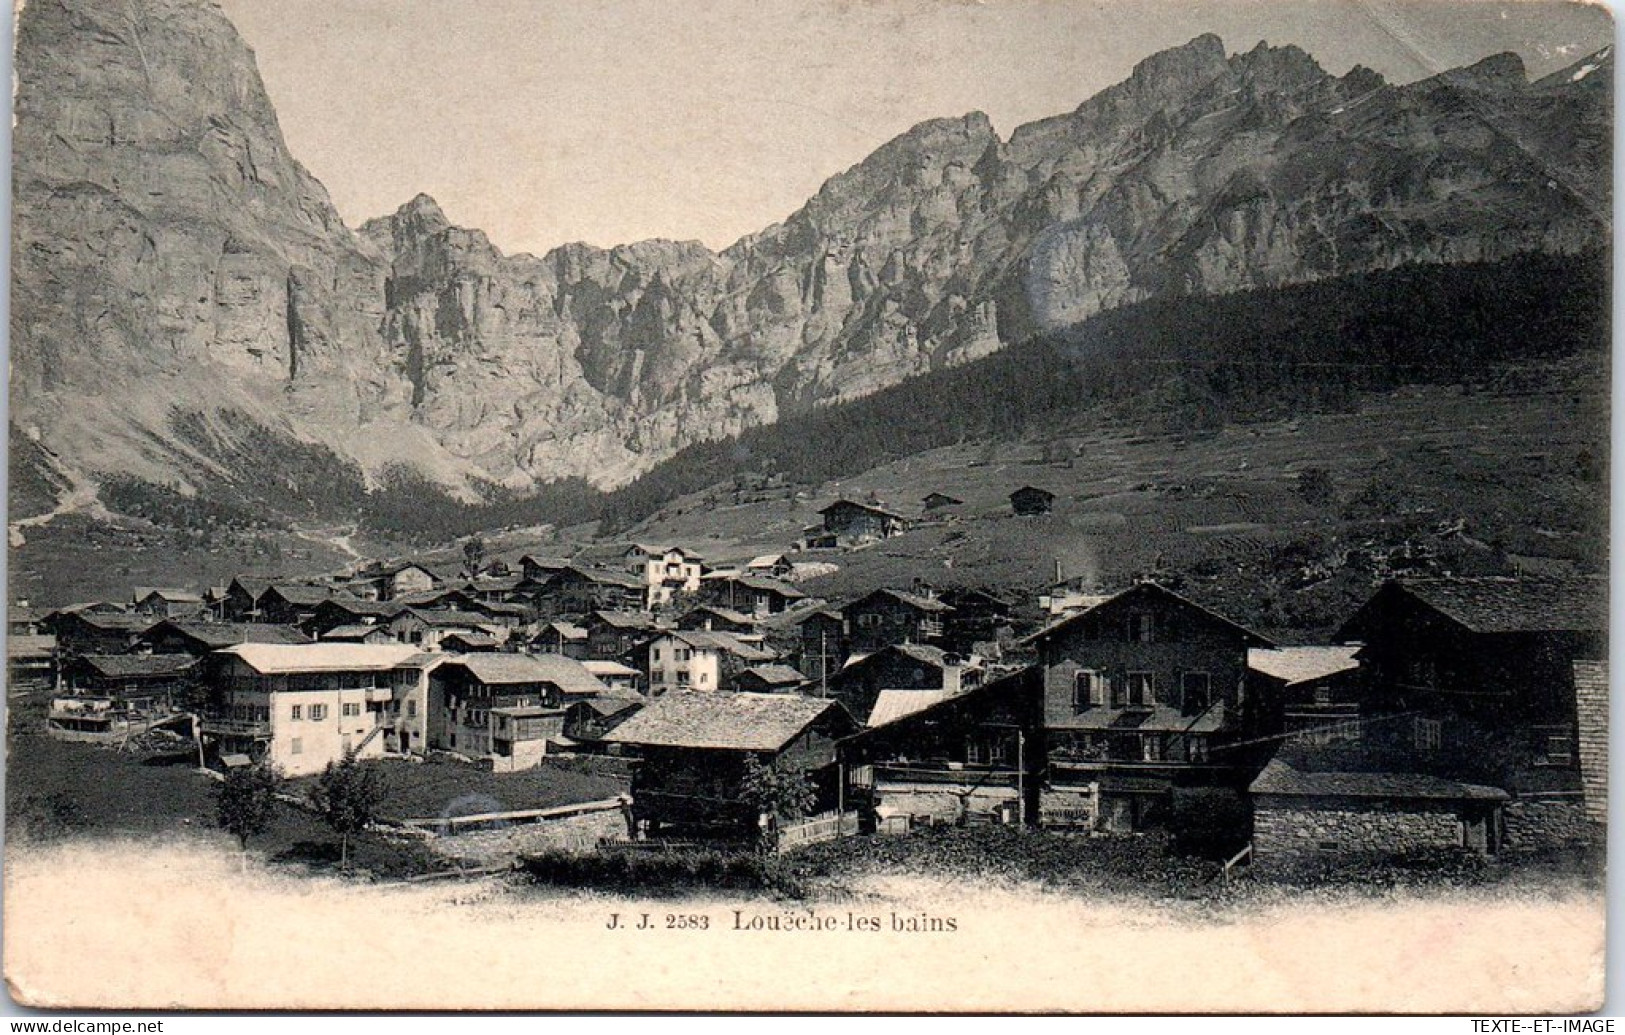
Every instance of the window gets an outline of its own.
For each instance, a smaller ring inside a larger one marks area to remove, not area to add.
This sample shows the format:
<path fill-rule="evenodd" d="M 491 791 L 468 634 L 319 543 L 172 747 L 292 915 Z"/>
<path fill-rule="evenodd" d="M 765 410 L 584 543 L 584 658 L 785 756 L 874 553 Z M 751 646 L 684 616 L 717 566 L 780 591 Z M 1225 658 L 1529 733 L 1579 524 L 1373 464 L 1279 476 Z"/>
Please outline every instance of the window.
<path fill-rule="evenodd" d="M 1126 697 L 1127 706 L 1136 707 L 1152 706 L 1155 702 L 1154 688 L 1155 684 L 1154 674 L 1149 672 L 1129 672 L 1126 679 L 1127 686 Z"/>
<path fill-rule="evenodd" d="M 406 714 L 410 717 L 415 717 L 417 713 L 417 700 L 408 700 L 406 703 Z"/>
<path fill-rule="evenodd" d="M 1200 672 L 1184 673 L 1181 680 L 1182 690 L 1182 714 L 1188 716 L 1198 715 L 1206 711 L 1212 703 L 1211 692 L 1211 682 L 1209 674 Z"/>
<path fill-rule="evenodd" d="M 359 717 L 361 710 L 359 703 L 344 703 L 342 706 L 342 715 L 345 717 Z"/>
<path fill-rule="evenodd" d="M 692 651 L 687 648 L 676 648 L 674 651 L 674 660 L 678 662 L 689 661 L 692 657 Z"/>
<path fill-rule="evenodd" d="M 1442 738 L 1442 724 L 1440 720 L 1421 718 L 1416 718 L 1413 725 L 1413 745 L 1418 750 L 1431 751 L 1440 749 Z"/>
<path fill-rule="evenodd" d="M 989 742 L 988 751 L 989 762 L 994 765 L 1001 765 L 1006 763 L 1008 756 L 1008 746 L 1006 740 L 1000 736 Z"/>
<path fill-rule="evenodd" d="M 1326 706 L 1333 703 L 1333 696 L 1331 687 L 1323 685 L 1314 688 L 1314 704 L 1321 706 Z"/>
<path fill-rule="evenodd" d="M 652 683 L 660 684 L 665 682 L 665 671 L 660 669 L 651 670 L 650 679 Z"/>
<path fill-rule="evenodd" d="M 653 647 L 651 651 L 651 660 L 656 661 L 661 661 L 661 651 L 659 647 Z"/>
<path fill-rule="evenodd" d="M 685 669 L 676 671 L 676 683 L 681 686 L 689 685 L 690 681 L 690 672 Z"/>
<path fill-rule="evenodd" d="M 302 738 L 291 738 L 290 743 L 290 753 L 294 755 L 302 754 Z"/>
<path fill-rule="evenodd" d="M 1544 764 L 1552 766 L 1570 766 L 1574 763 L 1573 738 L 1572 733 L 1568 731 L 1548 731 L 1541 738 Z"/>
<path fill-rule="evenodd" d="M 1427 688 L 1433 688 L 1436 684 L 1437 677 L 1436 664 L 1433 658 L 1409 658 L 1404 665 L 1404 678 L 1406 683 L 1412 686 Z"/>
<path fill-rule="evenodd" d="M 1205 763 L 1209 760 L 1208 743 L 1206 737 L 1193 736 L 1188 738 L 1187 745 L 1188 758 L 1191 763 Z"/>
<path fill-rule="evenodd" d="M 966 739 L 966 763 L 971 764 L 983 764 L 987 761 L 983 743 L 975 739 Z"/>
<path fill-rule="evenodd" d="M 1102 706 L 1107 703 L 1107 684 L 1104 674 L 1093 670 L 1079 670 L 1074 677 L 1074 710 L 1081 711 L 1091 707 Z"/>
<path fill-rule="evenodd" d="M 706 684 L 708 681 L 708 673 L 701 672 L 698 677 L 698 683 L 702 685 Z"/>
<path fill-rule="evenodd" d="M 1163 759 L 1163 737 L 1159 734 L 1147 734 L 1142 737 L 1141 746 L 1142 751 L 1141 760 L 1145 762 L 1157 762 Z"/>
<path fill-rule="evenodd" d="M 320 721 L 325 720 L 327 712 L 327 705 L 323 704 L 312 704 L 310 707 L 310 717 L 311 721 Z"/>
<path fill-rule="evenodd" d="M 857 623 L 859 627 L 866 628 L 871 628 L 880 624 L 881 620 L 881 615 L 874 613 L 864 613 L 857 616 Z"/>
<path fill-rule="evenodd" d="M 303 706 L 295 704 L 291 708 L 291 720 L 298 721 L 302 719 Z"/>
<path fill-rule="evenodd" d="M 1155 615 L 1148 613 L 1136 613 L 1128 616 L 1127 623 L 1127 640 L 1131 642 L 1148 643 L 1153 642 L 1155 637 Z"/>

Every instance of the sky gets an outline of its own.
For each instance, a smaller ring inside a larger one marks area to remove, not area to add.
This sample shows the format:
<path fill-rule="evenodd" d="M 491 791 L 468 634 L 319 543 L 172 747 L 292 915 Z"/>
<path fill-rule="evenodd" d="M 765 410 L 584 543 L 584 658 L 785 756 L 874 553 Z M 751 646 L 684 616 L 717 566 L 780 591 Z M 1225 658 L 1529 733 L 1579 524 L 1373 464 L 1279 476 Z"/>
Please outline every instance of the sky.
<path fill-rule="evenodd" d="M 1140 59 L 1209 31 L 1219 34 L 1232 54 L 1262 42 L 1299 45 L 1335 75 L 1361 63 L 1403 83 L 1510 49 L 1521 54 L 1533 77 L 1557 70 L 1614 41 L 1611 14 L 1604 6 L 1543 0 L 685 0 L 216 0 L 252 48 L 292 152 L 326 187 L 349 225 L 388 213 L 420 192 L 435 197 L 454 224 L 483 229 L 503 251 L 541 253 L 572 240 L 607 246 L 649 238 L 697 239 L 716 249 L 789 216 L 830 177 L 921 120 L 987 112 L 1002 137 L 1024 122 L 1067 111 L 1128 74 Z"/>

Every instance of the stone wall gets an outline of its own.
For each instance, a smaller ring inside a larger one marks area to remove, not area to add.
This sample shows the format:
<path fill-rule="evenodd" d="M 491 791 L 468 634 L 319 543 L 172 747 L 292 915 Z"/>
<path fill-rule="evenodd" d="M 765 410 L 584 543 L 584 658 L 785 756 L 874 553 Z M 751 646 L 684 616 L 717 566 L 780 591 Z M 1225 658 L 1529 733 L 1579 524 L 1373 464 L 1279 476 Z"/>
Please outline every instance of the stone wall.
<path fill-rule="evenodd" d="M 1578 797 L 1557 799 L 1525 799 L 1510 803 L 1505 810 L 1505 845 L 1509 848 L 1536 848 L 1548 845 L 1570 844 L 1603 839 L 1602 828 L 1589 820 L 1585 803 Z"/>
<path fill-rule="evenodd" d="M 1606 823 L 1607 807 L 1608 746 L 1608 667 L 1605 661 L 1576 660 L 1573 664 L 1577 711 L 1578 747 L 1587 817 L 1595 823 Z"/>
<path fill-rule="evenodd" d="M 1254 849 L 1257 860 L 1285 859 L 1305 855 L 1342 854 L 1385 854 L 1427 848 L 1459 846 L 1461 842 L 1461 823 L 1453 806 L 1434 809 L 1404 809 L 1380 802 L 1319 807 L 1261 795 L 1254 800 Z"/>

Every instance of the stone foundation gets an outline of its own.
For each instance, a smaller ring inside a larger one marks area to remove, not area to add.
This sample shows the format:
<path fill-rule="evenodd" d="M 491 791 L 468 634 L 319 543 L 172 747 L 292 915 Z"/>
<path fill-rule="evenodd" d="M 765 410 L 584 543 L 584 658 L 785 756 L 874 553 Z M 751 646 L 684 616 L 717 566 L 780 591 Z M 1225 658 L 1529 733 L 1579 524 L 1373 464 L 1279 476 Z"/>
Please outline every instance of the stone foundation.
<path fill-rule="evenodd" d="M 1387 803 L 1347 804 L 1330 807 L 1294 807 L 1262 797 L 1254 802 L 1254 853 L 1259 861 L 1339 854 L 1390 854 L 1426 848 L 1453 847 L 1461 845 L 1461 821 L 1453 807 L 1436 809 L 1398 808 Z"/>
<path fill-rule="evenodd" d="M 1583 800 L 1576 797 L 1564 799 L 1525 799 L 1509 803 L 1505 810 L 1505 847 L 1524 849 L 1563 844 L 1584 843 L 1601 839 L 1605 836 L 1602 827 L 1589 821 Z"/>

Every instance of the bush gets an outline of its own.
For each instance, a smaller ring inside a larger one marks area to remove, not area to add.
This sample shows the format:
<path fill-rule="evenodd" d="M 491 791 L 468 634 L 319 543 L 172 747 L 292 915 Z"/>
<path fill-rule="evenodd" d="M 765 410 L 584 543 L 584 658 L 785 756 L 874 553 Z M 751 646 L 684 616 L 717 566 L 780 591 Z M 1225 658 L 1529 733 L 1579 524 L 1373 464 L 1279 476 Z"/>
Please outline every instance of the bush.
<path fill-rule="evenodd" d="M 537 883 L 572 888 L 586 888 L 640 895 L 657 895 L 702 889 L 773 892 L 796 898 L 805 897 L 806 882 L 784 859 L 743 850 L 697 848 L 665 851 L 657 849 L 610 850 L 585 853 L 552 848 L 523 857 L 520 868 Z"/>

